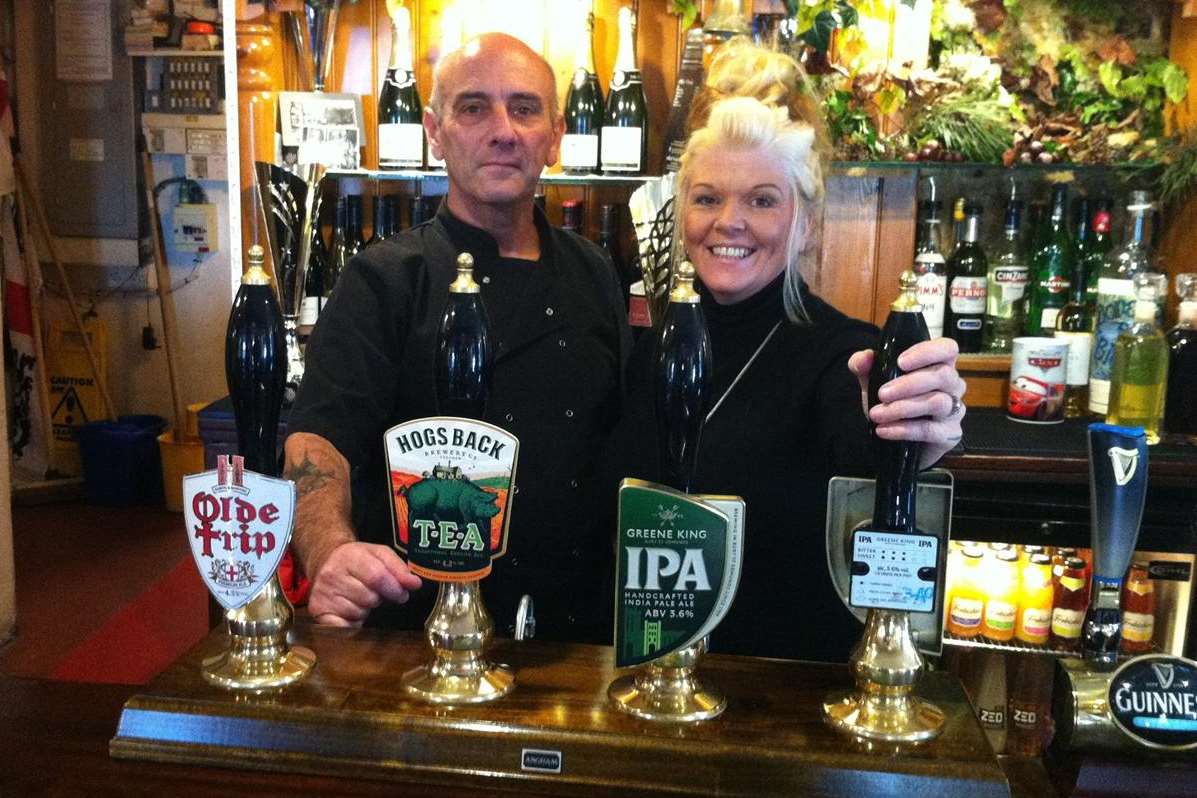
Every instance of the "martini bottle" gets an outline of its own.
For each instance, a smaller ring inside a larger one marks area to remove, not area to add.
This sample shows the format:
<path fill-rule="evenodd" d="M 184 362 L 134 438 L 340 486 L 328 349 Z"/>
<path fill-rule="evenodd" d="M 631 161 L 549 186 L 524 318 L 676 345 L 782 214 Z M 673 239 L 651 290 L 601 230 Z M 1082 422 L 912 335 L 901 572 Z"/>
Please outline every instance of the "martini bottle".
<path fill-rule="evenodd" d="M 1051 213 L 1047 229 L 1032 260 L 1032 288 L 1027 318 L 1027 333 L 1033 336 L 1046 334 L 1053 330 L 1059 310 L 1067 303 L 1072 274 L 1073 246 L 1068 230 L 1067 213 L 1067 187 L 1058 184 L 1053 190 Z"/>

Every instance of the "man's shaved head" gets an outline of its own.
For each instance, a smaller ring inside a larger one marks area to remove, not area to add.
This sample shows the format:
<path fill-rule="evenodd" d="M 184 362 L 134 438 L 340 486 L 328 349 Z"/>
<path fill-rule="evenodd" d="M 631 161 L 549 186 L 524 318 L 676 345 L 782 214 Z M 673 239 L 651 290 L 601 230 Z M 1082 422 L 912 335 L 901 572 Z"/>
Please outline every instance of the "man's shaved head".
<path fill-rule="evenodd" d="M 555 75 L 549 63 L 539 54 L 519 39 L 504 33 L 493 32 L 482 34 L 470 40 L 458 48 L 442 56 L 434 71 L 432 90 L 427 107 L 440 119 L 444 103 L 451 94 L 455 78 L 463 70 L 468 70 L 479 57 L 502 53 L 521 54 L 545 74 L 552 89 L 548 98 L 553 119 L 559 116 L 559 108 Z"/>

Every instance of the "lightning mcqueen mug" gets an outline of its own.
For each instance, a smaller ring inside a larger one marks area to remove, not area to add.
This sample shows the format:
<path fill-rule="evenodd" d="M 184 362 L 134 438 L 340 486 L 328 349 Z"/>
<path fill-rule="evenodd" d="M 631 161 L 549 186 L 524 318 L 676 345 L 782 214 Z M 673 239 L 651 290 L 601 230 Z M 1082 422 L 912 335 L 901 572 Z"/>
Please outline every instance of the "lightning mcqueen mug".
<path fill-rule="evenodd" d="M 1069 344 L 1067 340 L 1042 337 L 1020 337 L 1014 339 L 1011 366 L 1008 402 L 1008 414 L 1013 420 L 1030 423 L 1061 423 L 1064 419 L 1064 395 Z"/>

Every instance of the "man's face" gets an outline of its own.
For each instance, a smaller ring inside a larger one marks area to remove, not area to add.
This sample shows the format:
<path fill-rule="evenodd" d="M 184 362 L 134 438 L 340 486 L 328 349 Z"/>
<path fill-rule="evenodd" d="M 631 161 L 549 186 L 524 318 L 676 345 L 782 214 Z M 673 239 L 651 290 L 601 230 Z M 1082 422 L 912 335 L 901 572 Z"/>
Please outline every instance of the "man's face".
<path fill-rule="evenodd" d="M 444 97 L 439 120 L 431 111 L 426 111 L 424 121 L 433 153 L 446 161 L 452 197 L 459 199 L 464 209 L 480 206 L 506 206 L 530 202 L 543 168 L 557 159 L 564 126 L 563 118 L 552 119 L 551 107 L 553 83 L 543 64 L 529 53 L 504 41 L 468 45 L 463 57 L 447 68 L 441 77 Z"/>

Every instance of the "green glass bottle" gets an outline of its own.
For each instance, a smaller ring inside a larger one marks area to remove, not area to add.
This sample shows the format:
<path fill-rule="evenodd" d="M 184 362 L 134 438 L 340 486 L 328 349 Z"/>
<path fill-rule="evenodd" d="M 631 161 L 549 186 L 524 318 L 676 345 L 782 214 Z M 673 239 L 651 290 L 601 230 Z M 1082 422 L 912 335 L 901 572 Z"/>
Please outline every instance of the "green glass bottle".
<path fill-rule="evenodd" d="M 1170 349 L 1166 339 L 1156 323 L 1158 302 L 1166 296 L 1167 282 L 1165 275 L 1144 272 L 1134 277 L 1135 300 L 1133 325 L 1119 335 L 1115 345 L 1107 422 L 1111 424 L 1144 427 L 1149 446 L 1160 441 L 1165 402 Z"/>
<path fill-rule="evenodd" d="M 1067 221 L 1067 186 L 1058 185 L 1053 189 L 1051 213 L 1046 234 L 1032 260 L 1033 288 L 1028 309 L 1026 330 L 1028 335 L 1040 335 L 1053 330 L 1059 310 L 1066 304 L 1072 276 L 1073 249 Z"/>
<path fill-rule="evenodd" d="M 1083 262 L 1086 279 L 1086 303 L 1089 315 L 1095 319 L 1099 279 L 1102 266 L 1107 255 L 1112 246 L 1111 227 L 1112 200 L 1108 197 L 1100 197 L 1095 201 L 1090 230 L 1090 235 L 1083 250 L 1079 255 Z"/>

